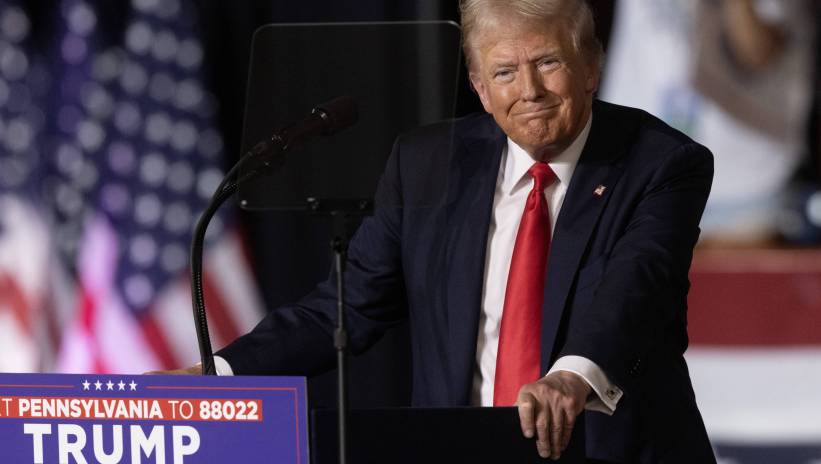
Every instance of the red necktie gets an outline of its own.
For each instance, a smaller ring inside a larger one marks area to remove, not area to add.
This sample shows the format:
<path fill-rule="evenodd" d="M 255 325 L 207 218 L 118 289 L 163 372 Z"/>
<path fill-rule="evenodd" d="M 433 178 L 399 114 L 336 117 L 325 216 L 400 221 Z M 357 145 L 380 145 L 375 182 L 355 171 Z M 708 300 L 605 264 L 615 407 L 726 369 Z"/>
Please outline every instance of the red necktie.
<path fill-rule="evenodd" d="M 546 163 L 537 162 L 527 171 L 534 179 L 533 187 L 528 196 L 517 234 L 510 266 L 504 302 L 495 372 L 494 406 L 511 406 L 516 401 L 520 387 L 527 383 L 536 381 L 540 376 L 541 330 L 544 284 L 547 261 L 550 246 L 551 232 L 549 208 L 544 195 L 544 189 L 557 179 L 555 174 Z"/>

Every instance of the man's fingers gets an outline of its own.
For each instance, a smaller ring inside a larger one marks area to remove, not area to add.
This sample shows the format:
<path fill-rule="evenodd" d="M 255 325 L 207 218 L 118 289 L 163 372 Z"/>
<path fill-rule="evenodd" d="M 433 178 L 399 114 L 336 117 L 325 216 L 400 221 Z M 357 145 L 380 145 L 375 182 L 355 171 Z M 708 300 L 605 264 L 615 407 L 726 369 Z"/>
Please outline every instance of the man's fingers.
<path fill-rule="evenodd" d="M 586 393 L 583 388 L 579 388 L 573 377 L 564 376 L 560 373 L 543 378 L 532 384 L 525 385 L 521 390 L 516 404 L 519 408 L 520 423 L 524 435 L 529 438 L 536 437 L 537 451 L 541 457 L 559 459 L 561 454 L 568 446 L 578 414 L 583 410 L 584 400 Z"/>
<path fill-rule="evenodd" d="M 517 402 L 521 428 L 525 437 L 530 438 L 534 437 L 535 421 L 535 399 L 532 395 L 526 394 L 520 394 L 519 400 Z"/>
<path fill-rule="evenodd" d="M 550 436 L 550 454 L 553 459 L 558 459 L 563 449 L 561 446 L 564 427 L 565 425 L 565 417 L 562 411 L 554 411 L 552 415 L 553 419 L 551 423 L 549 434 Z"/>
<path fill-rule="evenodd" d="M 569 443 L 573 430 L 575 423 L 576 418 L 571 411 L 566 411 L 565 422 L 562 430 L 561 447 L 561 451 L 564 451 L 567 447 Z"/>
<path fill-rule="evenodd" d="M 536 443 L 537 447 L 537 452 L 541 458 L 549 458 L 551 455 L 550 448 L 545 445 L 541 442 L 537 441 Z"/>
<path fill-rule="evenodd" d="M 144 375 L 202 375 L 202 369 L 200 363 L 195 365 L 187 368 L 171 370 L 157 371 L 153 371 L 145 372 Z"/>
<path fill-rule="evenodd" d="M 536 413 L 536 419 L 535 423 L 537 439 L 537 449 L 541 457 L 550 457 L 551 453 L 551 439 L 549 429 L 551 417 L 550 416 L 550 409 L 547 407 L 539 407 Z"/>

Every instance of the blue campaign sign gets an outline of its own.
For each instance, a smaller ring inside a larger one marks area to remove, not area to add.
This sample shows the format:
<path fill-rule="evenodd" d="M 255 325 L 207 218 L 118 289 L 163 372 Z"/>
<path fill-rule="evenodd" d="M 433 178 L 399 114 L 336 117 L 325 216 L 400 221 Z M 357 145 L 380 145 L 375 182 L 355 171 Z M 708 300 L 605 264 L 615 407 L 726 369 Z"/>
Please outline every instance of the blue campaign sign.
<path fill-rule="evenodd" d="M 306 390 L 304 377 L 251 377 L 31 374 L 0 374 L 0 443 L 3 463 L 175 463 L 245 463 L 256 462 L 298 464 L 309 464 Z"/>

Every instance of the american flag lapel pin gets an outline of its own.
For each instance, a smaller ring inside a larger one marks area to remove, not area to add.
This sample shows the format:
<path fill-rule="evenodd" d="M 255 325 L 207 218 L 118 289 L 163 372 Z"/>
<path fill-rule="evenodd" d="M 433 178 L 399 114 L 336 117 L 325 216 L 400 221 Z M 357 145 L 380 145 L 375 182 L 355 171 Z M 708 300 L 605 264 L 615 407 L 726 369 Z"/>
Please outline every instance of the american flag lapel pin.
<path fill-rule="evenodd" d="M 606 189 L 606 186 L 602 185 L 598 185 L 595 189 L 593 193 L 597 196 L 600 197 L 602 196 Z"/>

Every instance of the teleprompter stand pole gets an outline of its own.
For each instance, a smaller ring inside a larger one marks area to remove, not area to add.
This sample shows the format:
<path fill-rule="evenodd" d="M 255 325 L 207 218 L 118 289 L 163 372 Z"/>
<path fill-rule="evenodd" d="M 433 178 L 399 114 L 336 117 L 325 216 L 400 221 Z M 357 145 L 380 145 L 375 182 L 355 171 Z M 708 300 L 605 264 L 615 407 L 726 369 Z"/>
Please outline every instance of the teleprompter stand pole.
<path fill-rule="evenodd" d="M 339 446 L 339 464 L 346 464 L 348 455 L 347 450 L 347 413 L 348 409 L 347 394 L 347 355 L 348 345 L 344 306 L 344 276 L 346 259 L 347 241 L 345 226 L 346 215 L 339 212 L 332 212 L 334 235 L 331 244 L 334 255 L 335 268 L 337 277 L 337 327 L 334 334 L 334 343 L 337 353 L 338 387 L 338 424 Z"/>
<path fill-rule="evenodd" d="M 334 334 L 334 344 L 337 354 L 338 408 L 338 423 L 339 463 L 344 464 L 348 463 L 347 432 L 348 398 L 347 394 L 348 376 L 347 368 L 348 354 L 348 339 L 345 314 L 345 284 L 344 279 L 348 245 L 347 220 L 349 216 L 368 214 L 372 207 L 372 202 L 368 200 L 321 200 L 310 197 L 307 201 L 311 211 L 330 214 L 333 222 L 333 237 L 330 244 L 334 257 L 334 264 L 337 281 L 337 324 Z"/>

